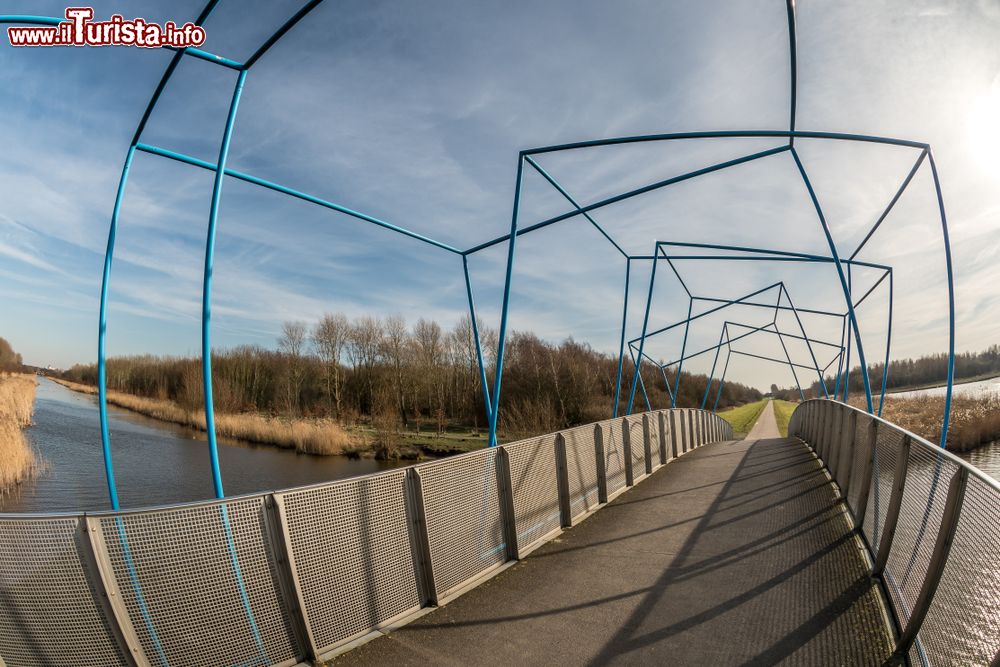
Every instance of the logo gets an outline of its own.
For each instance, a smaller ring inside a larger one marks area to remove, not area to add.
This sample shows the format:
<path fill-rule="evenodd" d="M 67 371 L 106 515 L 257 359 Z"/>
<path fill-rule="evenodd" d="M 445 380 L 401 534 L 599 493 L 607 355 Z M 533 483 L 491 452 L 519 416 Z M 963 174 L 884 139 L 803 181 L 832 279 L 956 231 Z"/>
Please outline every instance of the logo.
<path fill-rule="evenodd" d="M 143 48 L 160 48 L 164 47 L 181 49 L 200 46 L 205 43 L 206 35 L 205 29 L 190 22 L 179 26 L 171 20 L 162 25 L 139 18 L 128 20 L 121 15 L 115 14 L 107 21 L 93 21 L 94 11 L 92 7 L 67 7 L 64 14 L 67 20 L 53 26 L 7 27 L 10 44 L 17 47 L 88 46 L 135 46 Z"/>

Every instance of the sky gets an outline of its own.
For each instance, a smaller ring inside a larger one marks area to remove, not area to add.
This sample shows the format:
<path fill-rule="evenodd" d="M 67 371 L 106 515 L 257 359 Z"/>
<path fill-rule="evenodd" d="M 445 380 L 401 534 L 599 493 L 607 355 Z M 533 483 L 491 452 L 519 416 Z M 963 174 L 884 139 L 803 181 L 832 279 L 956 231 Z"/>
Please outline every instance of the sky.
<path fill-rule="evenodd" d="M 322 4 L 250 70 L 237 116 L 229 167 L 336 202 L 462 249 L 502 236 L 510 228 L 518 153 L 522 149 L 608 137 L 703 130 L 788 129 L 789 69 L 785 2 L 602 2 L 587 0 L 488 3 L 345 1 Z M 822 3 L 804 0 L 798 6 L 798 129 L 881 135 L 931 143 L 946 203 L 955 269 L 958 351 L 977 350 L 998 342 L 995 314 L 1000 303 L 1000 5 L 995 0 Z M 62 367 L 95 361 L 101 274 L 110 218 L 124 157 L 139 118 L 171 54 L 126 47 L 15 49 L 0 37 L 0 122 L 6 130 L 0 162 L 0 332 L 29 363 Z M 460 256 L 320 207 L 227 178 L 220 207 L 213 298 L 213 343 L 220 348 L 248 342 L 272 347 L 285 320 L 315 321 L 325 312 L 432 318 L 449 328 L 468 311 Z M 213 174 L 156 156 L 138 153 L 129 179 L 115 252 L 108 331 L 108 354 L 199 354 L 201 282 Z M 600 209 L 592 216 L 629 254 L 650 255 L 656 241 L 719 243 L 830 255 L 830 249 L 792 157 L 786 151 Z M 621 328 L 625 259 L 590 223 L 578 216 L 518 238 L 509 326 L 557 342 L 570 337 L 616 355 Z M 947 299 L 941 226 L 927 162 L 858 259 L 894 267 L 892 359 L 947 350 Z M 840 253 L 849 256 L 885 207 L 918 156 L 913 148 L 802 139 L 795 142 Z M 545 154 L 537 162 L 582 205 L 688 171 L 778 146 L 781 141 L 760 138 L 663 142 Z M 185 57 L 141 136 L 144 142 L 215 163 L 237 74 L 211 63 Z M 795 307 L 844 312 L 844 295 L 833 265 L 678 259 L 677 270 L 694 295 L 732 300 L 782 280 Z M 206 50 L 242 61 L 303 1 L 222 2 L 206 23 Z M 630 274 L 627 338 L 640 336 L 648 294 L 650 331 L 684 320 L 689 300 L 677 279 L 662 262 L 650 291 L 650 262 L 636 260 Z M 840 349 L 840 318 L 782 312 L 779 329 L 823 340 L 811 351 L 799 340 L 783 339 L 795 363 L 826 366 Z M 490 326 L 499 324 L 506 243 L 468 257 L 479 316 Z M 698 319 L 689 330 L 687 352 L 714 346 L 726 320 L 759 327 L 771 321 L 771 309 L 739 305 Z M 528 170 L 523 178 L 519 222 L 526 226 L 573 208 L 544 179 Z M 202 2 L 94 2 L 95 14 L 184 22 L 198 15 Z M 888 297 L 884 282 L 857 311 L 869 363 L 885 356 Z M 794 383 L 786 365 L 733 356 L 727 377 L 760 387 Z M 657 360 L 676 360 L 682 347 L 683 326 L 648 339 L 646 351 Z M 7 1 L 4 13 L 61 16 L 65 5 L 45 0 Z M 741 352 L 785 358 L 778 336 L 759 333 L 740 342 Z M 850 278 L 856 299 L 880 277 L 877 270 L 857 269 Z M 684 362 L 689 371 L 709 372 L 712 353 Z M 803 386 L 817 374 L 797 368 Z M 774 305 L 776 289 L 758 298 Z"/>

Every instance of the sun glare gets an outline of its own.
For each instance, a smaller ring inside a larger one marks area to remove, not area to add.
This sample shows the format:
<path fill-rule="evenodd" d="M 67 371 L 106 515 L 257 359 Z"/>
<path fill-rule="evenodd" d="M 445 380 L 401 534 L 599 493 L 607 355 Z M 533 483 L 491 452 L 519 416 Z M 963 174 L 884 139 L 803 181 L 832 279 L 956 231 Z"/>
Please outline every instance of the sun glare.
<path fill-rule="evenodd" d="M 994 85 L 975 100 L 970 110 L 968 127 L 970 135 L 969 139 L 974 149 L 974 153 L 983 167 L 989 171 L 993 177 L 1000 178 L 1000 86 Z"/>

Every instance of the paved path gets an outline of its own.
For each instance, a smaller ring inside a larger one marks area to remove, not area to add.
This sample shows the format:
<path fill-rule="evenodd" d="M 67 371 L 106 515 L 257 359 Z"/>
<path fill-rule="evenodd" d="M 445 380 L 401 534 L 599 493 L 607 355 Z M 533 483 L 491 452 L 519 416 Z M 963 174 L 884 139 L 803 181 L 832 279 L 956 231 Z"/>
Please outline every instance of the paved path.
<path fill-rule="evenodd" d="M 385 665 L 767 665 L 779 663 L 810 665 L 878 665 L 892 651 L 881 599 L 867 572 L 861 549 L 816 458 L 796 440 L 772 438 L 707 445 L 669 464 L 606 507 L 511 568 L 449 604 L 392 633 L 341 656 L 334 664 Z M 761 419 L 773 423 L 773 408 L 769 405 Z"/>
<path fill-rule="evenodd" d="M 772 400 L 769 400 L 752 428 L 746 438 L 748 440 L 756 440 L 768 438 L 781 438 L 777 425 L 774 413 L 774 404 Z"/>

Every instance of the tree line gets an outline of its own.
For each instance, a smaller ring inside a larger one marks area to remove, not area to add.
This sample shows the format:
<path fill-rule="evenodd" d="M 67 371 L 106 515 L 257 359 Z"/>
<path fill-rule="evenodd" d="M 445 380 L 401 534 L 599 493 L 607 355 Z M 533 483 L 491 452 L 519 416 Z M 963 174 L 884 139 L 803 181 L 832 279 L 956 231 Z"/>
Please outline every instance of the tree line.
<path fill-rule="evenodd" d="M 432 320 L 420 319 L 410 327 L 400 316 L 348 318 L 341 314 L 327 314 L 312 324 L 296 321 L 284 323 L 275 350 L 251 344 L 213 352 L 213 389 L 216 410 L 227 413 L 256 412 L 293 417 L 329 417 L 348 424 L 387 419 L 405 427 L 413 422 L 433 424 L 439 431 L 456 426 L 479 428 L 486 426 L 484 397 L 471 319 L 466 316 L 448 331 Z M 546 432 L 607 418 L 611 412 L 618 357 L 602 353 L 570 338 L 556 345 L 527 332 L 512 332 L 507 337 L 499 428 L 509 434 Z M 145 355 L 114 358 L 107 360 L 108 389 L 174 402 L 195 410 L 203 403 L 201 367 L 199 359 Z M 653 364 L 644 364 L 642 376 L 653 409 L 670 406 L 661 372 Z M 683 373 L 678 403 L 680 407 L 700 406 L 708 377 Z M 726 382 L 719 400 L 719 409 L 760 399 L 760 391 L 740 384 Z M 495 375 L 497 331 L 479 324 L 488 387 L 492 388 Z M 63 374 L 66 379 L 96 385 L 96 365 L 77 365 Z M 620 414 L 624 413 L 633 371 L 627 360 L 624 367 Z M 635 411 L 646 409 L 642 392 L 637 392 Z M 676 376 L 669 370 L 667 376 L 672 384 Z M 713 382 L 712 399 L 719 384 Z"/>
<path fill-rule="evenodd" d="M 888 367 L 887 390 L 897 390 L 918 387 L 945 384 L 947 377 L 948 355 L 943 353 L 922 356 L 914 359 L 891 360 Z M 982 351 L 955 354 L 955 381 L 973 379 L 1000 376 L 1000 345 L 994 344 Z M 873 394 L 880 390 L 885 363 L 869 364 L 869 379 Z M 864 387 L 860 366 L 852 368 L 849 374 L 849 392 L 864 392 Z M 826 376 L 828 391 L 832 393 L 836 383 L 836 376 Z M 815 396 L 820 389 L 818 379 L 810 387 L 809 394 Z"/>
<path fill-rule="evenodd" d="M 0 372 L 11 372 L 20 371 L 22 364 L 22 358 L 20 354 L 15 352 L 9 342 L 0 336 Z"/>

